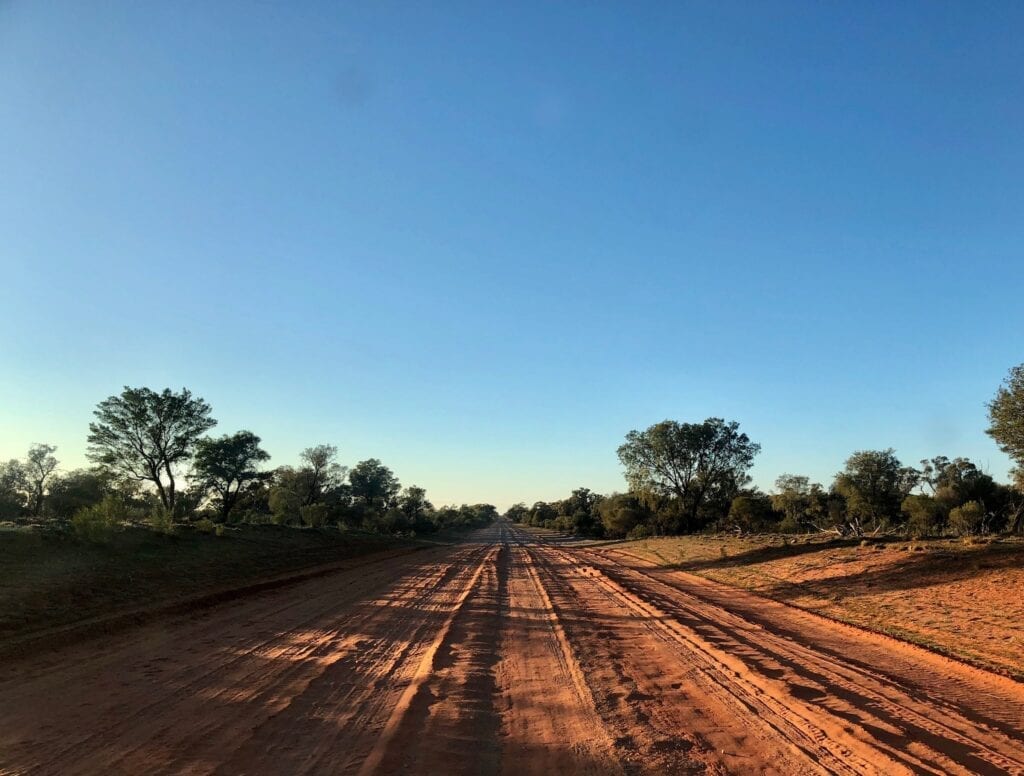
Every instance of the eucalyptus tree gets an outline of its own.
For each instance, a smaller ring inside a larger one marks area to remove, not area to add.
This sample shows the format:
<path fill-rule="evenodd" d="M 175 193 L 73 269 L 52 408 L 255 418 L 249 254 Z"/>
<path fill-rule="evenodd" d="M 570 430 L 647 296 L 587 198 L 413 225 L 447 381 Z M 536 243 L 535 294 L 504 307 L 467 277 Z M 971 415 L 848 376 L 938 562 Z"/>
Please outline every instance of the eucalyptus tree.
<path fill-rule="evenodd" d="M 1010 457 L 1017 466 L 1013 476 L 1018 484 L 1024 486 L 1024 363 L 1012 368 L 998 389 L 995 396 L 987 405 L 990 423 L 986 433 L 994 439 L 1002 451 Z"/>
<path fill-rule="evenodd" d="M 618 448 L 618 456 L 625 468 L 627 481 L 634 492 L 674 500 L 674 508 L 680 509 L 681 527 L 685 531 L 701 528 L 701 511 L 710 503 L 723 504 L 726 511 L 732 498 L 749 479 L 747 473 L 761 447 L 740 431 L 737 421 L 727 422 L 720 418 L 709 418 L 700 423 L 682 423 L 666 420 L 641 431 L 633 430 L 627 435 L 625 443 Z"/>

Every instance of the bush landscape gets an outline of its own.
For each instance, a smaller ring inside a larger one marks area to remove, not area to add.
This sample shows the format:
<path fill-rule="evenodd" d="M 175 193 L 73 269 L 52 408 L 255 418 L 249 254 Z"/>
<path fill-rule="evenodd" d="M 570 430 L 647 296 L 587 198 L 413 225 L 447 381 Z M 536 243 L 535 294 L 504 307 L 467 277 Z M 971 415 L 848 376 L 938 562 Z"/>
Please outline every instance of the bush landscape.
<path fill-rule="evenodd" d="M 271 457 L 251 430 L 212 437 L 212 407 L 190 392 L 128 387 L 98 404 L 88 437 L 94 468 L 61 472 L 53 445 L 34 444 L 23 459 L 0 464 L 0 516 L 4 521 L 0 575 L 0 641 L 124 608 L 207 591 L 398 544 L 444 538 L 493 523 L 499 512 L 490 504 L 434 507 L 421 486 L 402 487 L 394 473 L 378 459 L 367 459 L 348 467 L 338 462 L 338 447 L 322 443 L 303 450 L 297 465 L 266 466 Z M 957 576 L 995 551 L 1000 570 L 1019 561 L 1019 544 L 989 545 L 1019 535 L 1024 527 L 1020 467 L 1013 483 L 999 483 L 968 459 L 937 456 L 911 468 L 888 449 L 853 452 L 828 488 L 801 475 L 781 474 L 768 494 L 751 485 L 749 473 L 759 449 L 734 423 L 711 417 L 700 423 L 663 422 L 628 434 L 618 453 L 630 489 L 604 496 L 581 486 L 560 501 L 513 505 L 504 514 L 510 521 L 583 539 L 641 541 L 640 557 L 756 590 L 888 632 L 905 631 L 912 637 L 1013 672 L 1024 670 L 1020 661 L 914 632 L 915 616 L 899 609 L 856 610 L 836 602 L 868 600 L 842 591 L 852 583 L 839 577 L 806 581 L 787 563 L 813 564 L 811 549 L 831 563 L 845 554 L 885 561 L 888 577 L 924 574 L 926 565 L 912 552 L 957 561 L 939 565 Z M 1024 462 L 1024 367 L 1015 367 L 989 404 L 991 434 L 1019 466 Z M 657 538 L 696 534 L 704 540 Z"/>

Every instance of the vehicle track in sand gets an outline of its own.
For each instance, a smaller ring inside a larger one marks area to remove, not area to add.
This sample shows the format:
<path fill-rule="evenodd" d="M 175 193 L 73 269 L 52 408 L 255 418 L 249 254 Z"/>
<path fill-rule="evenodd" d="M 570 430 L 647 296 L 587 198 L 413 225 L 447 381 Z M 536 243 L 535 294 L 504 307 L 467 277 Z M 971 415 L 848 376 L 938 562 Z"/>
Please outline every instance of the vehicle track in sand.
<path fill-rule="evenodd" d="M 15 660 L 0 667 L 0 773 L 372 774 L 729 773 L 1005 773 L 1024 774 L 1024 685 L 923 650 L 687 574 L 653 566 L 622 551 L 551 546 L 500 520 L 462 544 L 405 555 L 367 556 L 330 575 L 233 601 L 211 609 Z"/>

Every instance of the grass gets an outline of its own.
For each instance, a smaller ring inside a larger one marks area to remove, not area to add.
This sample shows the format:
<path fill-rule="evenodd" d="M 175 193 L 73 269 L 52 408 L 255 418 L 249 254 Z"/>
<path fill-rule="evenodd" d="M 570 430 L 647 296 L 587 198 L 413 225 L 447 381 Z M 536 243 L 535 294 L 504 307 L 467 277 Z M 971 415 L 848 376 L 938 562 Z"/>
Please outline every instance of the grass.
<path fill-rule="evenodd" d="M 1024 680 L 1024 553 L 1024 542 L 1014 539 L 969 543 L 959 540 L 869 541 L 835 540 L 819 537 L 765 537 L 703 536 L 650 539 L 619 544 L 615 550 L 642 558 L 660 567 L 697 574 L 855 625 L 882 632 L 995 671 Z"/>
<path fill-rule="evenodd" d="M 68 532 L 36 528 L 0 528 L 0 652 L 33 634 L 149 606 L 165 604 L 257 582 L 379 550 L 416 544 L 412 541 L 334 529 L 302 529 L 270 525 L 231 527 L 221 533 L 179 526 L 171 535 L 140 527 L 128 527 L 99 542 L 89 542 Z"/>

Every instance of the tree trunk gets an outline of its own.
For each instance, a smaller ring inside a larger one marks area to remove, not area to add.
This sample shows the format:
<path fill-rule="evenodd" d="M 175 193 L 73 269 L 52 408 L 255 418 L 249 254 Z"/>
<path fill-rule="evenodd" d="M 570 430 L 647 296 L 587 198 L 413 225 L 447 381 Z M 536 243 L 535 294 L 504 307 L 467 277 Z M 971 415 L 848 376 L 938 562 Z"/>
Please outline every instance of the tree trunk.
<path fill-rule="evenodd" d="M 167 495 L 167 503 L 166 505 L 170 513 L 172 522 L 174 518 L 174 512 L 176 500 L 175 480 L 169 463 L 165 463 L 164 468 L 167 474 L 169 481 Z"/>

